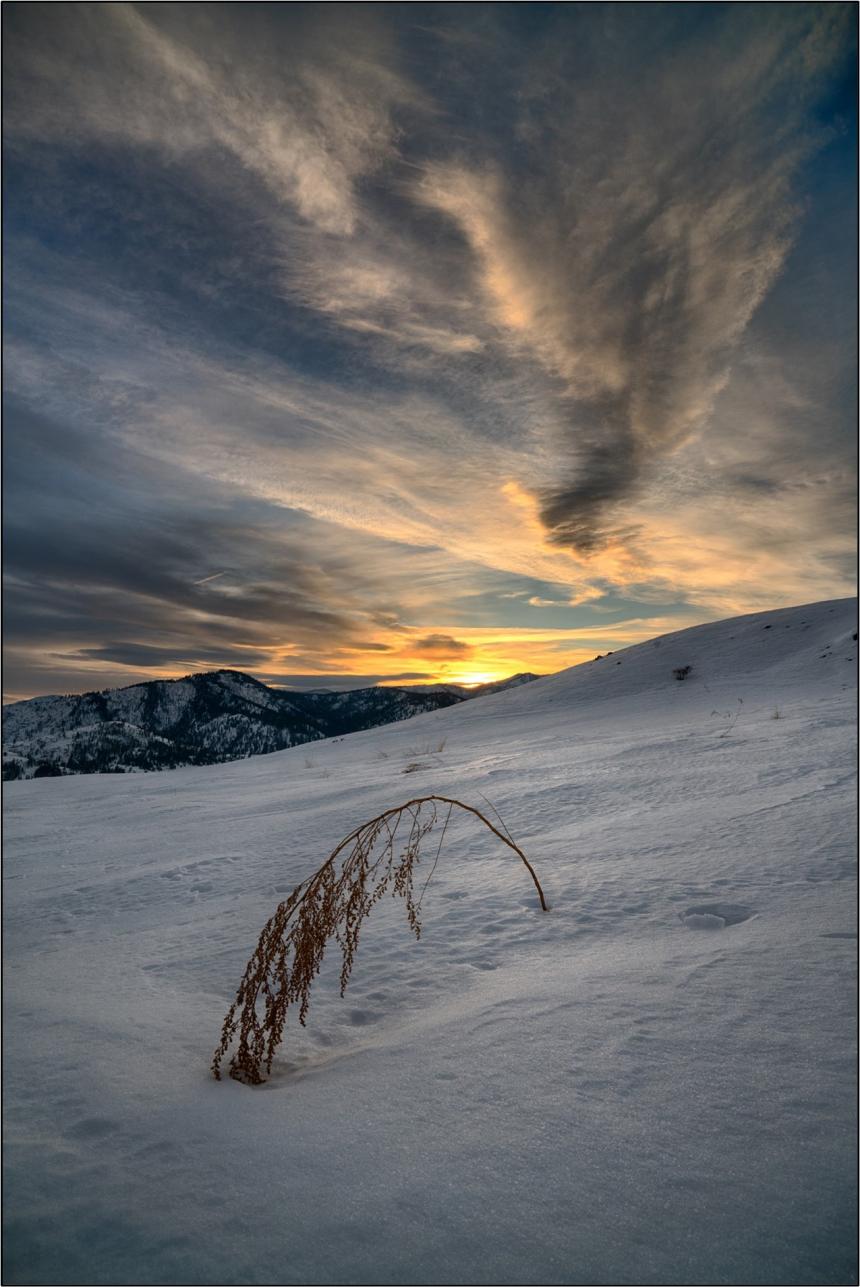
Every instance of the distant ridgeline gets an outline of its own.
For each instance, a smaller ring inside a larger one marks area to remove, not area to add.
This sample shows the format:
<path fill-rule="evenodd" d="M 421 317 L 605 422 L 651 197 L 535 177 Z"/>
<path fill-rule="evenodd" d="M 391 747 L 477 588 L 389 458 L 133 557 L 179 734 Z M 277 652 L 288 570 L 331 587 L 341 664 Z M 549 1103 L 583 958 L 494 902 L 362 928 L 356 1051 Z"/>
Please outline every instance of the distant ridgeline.
<path fill-rule="evenodd" d="M 412 688 L 374 687 L 345 692 L 297 692 L 271 688 L 244 673 L 223 669 L 175 680 L 153 681 L 124 688 L 73 696 L 47 696 L 11 704 L 3 710 L 3 780 L 69 774 L 158 770 L 222 762 L 282 750 L 300 744 L 394 722 L 537 679 L 527 672 L 500 682 L 468 689 L 454 684 Z"/>

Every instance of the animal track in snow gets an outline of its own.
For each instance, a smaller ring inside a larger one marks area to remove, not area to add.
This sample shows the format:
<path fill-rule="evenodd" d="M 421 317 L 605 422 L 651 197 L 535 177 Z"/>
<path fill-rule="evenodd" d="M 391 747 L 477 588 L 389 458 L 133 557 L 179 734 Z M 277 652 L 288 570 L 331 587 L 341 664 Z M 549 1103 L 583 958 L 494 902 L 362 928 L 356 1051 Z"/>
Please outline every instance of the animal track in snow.
<path fill-rule="evenodd" d="M 700 904 L 689 908 L 678 914 L 682 922 L 689 929 L 721 930 L 731 925 L 742 923 L 754 915 L 754 910 L 742 904 L 717 902 L 717 903 Z"/>
<path fill-rule="evenodd" d="M 82 1118 L 67 1128 L 67 1134 L 75 1138 L 84 1140 L 89 1139 L 95 1140 L 104 1138 L 112 1134 L 117 1129 L 119 1124 L 111 1119 L 96 1117 Z"/>

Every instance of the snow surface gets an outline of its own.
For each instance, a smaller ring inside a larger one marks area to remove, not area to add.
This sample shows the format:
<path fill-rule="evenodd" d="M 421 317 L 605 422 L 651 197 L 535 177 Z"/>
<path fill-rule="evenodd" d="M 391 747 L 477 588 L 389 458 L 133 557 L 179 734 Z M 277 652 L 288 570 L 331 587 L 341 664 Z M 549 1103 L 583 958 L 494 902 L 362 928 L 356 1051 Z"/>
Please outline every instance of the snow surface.
<path fill-rule="evenodd" d="M 854 727 L 856 602 L 842 601 L 743 617 L 666 636 L 514 690 L 396 724 L 247 761 L 152 775 L 68 777 L 6 785 L 5 939 L 6 1283 L 563 1284 L 586 1283 L 847 1283 L 856 1281 Z M 523 865 L 471 818 L 453 823 L 424 904 L 421 943 L 409 934 L 401 901 L 385 900 L 365 927 L 346 999 L 336 992 L 337 954 L 314 986 L 307 1030 L 291 1020 L 271 1080 L 258 1090 L 208 1076 L 223 1016 L 265 919 L 348 831 L 384 808 L 430 791 L 495 805 L 541 876 L 552 910 L 543 914 Z"/>

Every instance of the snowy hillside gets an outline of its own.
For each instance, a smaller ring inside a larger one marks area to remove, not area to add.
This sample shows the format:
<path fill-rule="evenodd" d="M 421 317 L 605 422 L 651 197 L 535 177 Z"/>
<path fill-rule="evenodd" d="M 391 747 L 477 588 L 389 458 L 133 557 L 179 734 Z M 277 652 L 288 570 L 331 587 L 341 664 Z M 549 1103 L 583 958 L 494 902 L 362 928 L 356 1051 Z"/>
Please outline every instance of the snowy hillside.
<path fill-rule="evenodd" d="M 272 688 L 241 672 L 221 670 L 174 680 L 151 681 L 124 688 L 76 695 L 40 697 L 11 704 L 3 710 L 3 776 L 5 780 L 79 773 L 144 771 L 216 763 L 269 753 L 313 741 L 408 718 L 536 679 L 529 673 L 469 689 L 454 685 L 415 688 L 375 687 L 342 692 L 294 692 Z"/>
<path fill-rule="evenodd" d="M 855 765 L 856 603 L 852 599 L 764 613 L 678 632 L 512 690 L 370 731 L 249 760 L 154 775 L 66 777 L 9 783 L 5 790 L 6 1283 L 843 1284 L 855 1281 Z M 347 997 L 338 997 L 336 952 L 314 985 L 306 1030 L 291 1015 L 271 1080 L 255 1090 L 208 1073 L 222 1019 L 265 919 L 353 827 L 389 806 L 432 792 L 496 810 L 537 869 L 552 909 L 544 914 L 523 865 L 479 825 L 453 820 L 422 906 L 423 936 L 415 943 L 399 900 L 384 900 L 364 928 Z"/>

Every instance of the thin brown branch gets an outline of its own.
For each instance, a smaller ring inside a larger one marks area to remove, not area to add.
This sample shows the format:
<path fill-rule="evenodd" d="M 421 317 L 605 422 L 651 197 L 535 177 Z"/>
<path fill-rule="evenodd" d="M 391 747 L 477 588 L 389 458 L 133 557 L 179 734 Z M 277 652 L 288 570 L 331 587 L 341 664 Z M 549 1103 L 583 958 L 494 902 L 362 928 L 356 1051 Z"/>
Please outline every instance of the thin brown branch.
<path fill-rule="evenodd" d="M 300 1024 L 305 1025 L 313 979 L 319 974 L 328 940 L 334 937 L 341 951 L 340 991 L 344 995 L 352 970 L 362 923 L 386 892 L 404 899 L 410 929 L 420 938 L 420 904 L 437 862 L 454 807 L 476 816 L 499 840 L 516 853 L 530 873 L 544 911 L 549 910 L 536 873 L 518 845 L 475 807 L 453 798 L 431 795 L 415 798 L 386 811 L 353 830 L 335 848 L 315 874 L 297 886 L 264 926 L 222 1027 L 221 1040 L 213 1056 L 212 1072 L 219 1080 L 221 1064 L 235 1040 L 237 1046 L 229 1062 L 229 1076 L 249 1084 L 260 1084 L 271 1070 L 274 1053 L 281 1041 L 289 1005 L 298 1003 Z M 439 820 L 438 803 L 448 806 L 434 862 L 417 902 L 414 897 L 413 880 L 423 841 Z M 410 825 L 399 854 L 395 851 L 398 828 L 405 815 Z"/>

